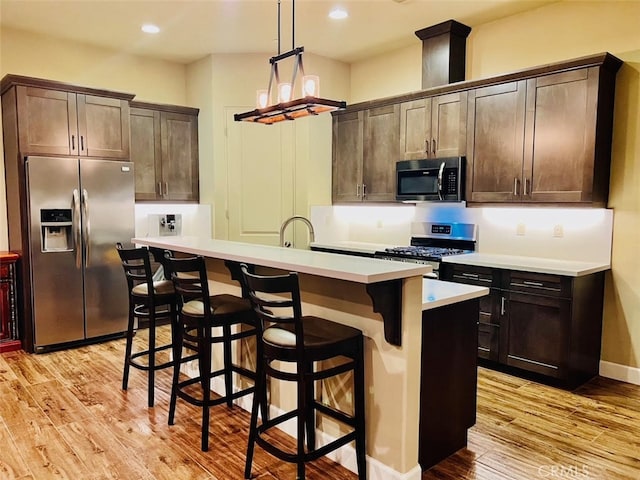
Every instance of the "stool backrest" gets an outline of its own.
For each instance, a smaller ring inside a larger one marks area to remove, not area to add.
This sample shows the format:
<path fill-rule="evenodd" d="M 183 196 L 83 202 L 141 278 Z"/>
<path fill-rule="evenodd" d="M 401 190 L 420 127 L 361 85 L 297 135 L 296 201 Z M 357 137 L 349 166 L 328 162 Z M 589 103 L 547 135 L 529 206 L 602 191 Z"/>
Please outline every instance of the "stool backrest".
<path fill-rule="evenodd" d="M 299 281 L 297 273 L 292 272 L 285 275 L 265 276 L 251 273 L 247 265 L 242 264 L 241 269 L 248 294 L 254 310 L 260 319 L 259 331 L 263 332 L 270 327 L 281 328 L 294 332 L 296 339 L 296 349 L 299 353 L 298 358 L 303 358 L 304 343 L 303 341 L 304 335 L 299 288 Z"/>
<path fill-rule="evenodd" d="M 205 259 L 201 256 L 179 258 L 173 257 L 169 251 L 164 253 L 165 259 L 164 266 L 166 275 L 172 280 L 176 294 L 179 296 L 179 309 L 185 303 L 192 300 L 199 300 L 203 302 L 204 306 L 204 312 L 210 312 L 210 298 Z"/>
<path fill-rule="evenodd" d="M 129 292 L 136 286 L 143 283 L 147 284 L 148 292 L 153 292 L 153 276 L 148 248 L 143 247 L 137 248 L 124 248 L 121 242 L 117 242 L 116 246 L 125 274 L 128 286 Z"/>

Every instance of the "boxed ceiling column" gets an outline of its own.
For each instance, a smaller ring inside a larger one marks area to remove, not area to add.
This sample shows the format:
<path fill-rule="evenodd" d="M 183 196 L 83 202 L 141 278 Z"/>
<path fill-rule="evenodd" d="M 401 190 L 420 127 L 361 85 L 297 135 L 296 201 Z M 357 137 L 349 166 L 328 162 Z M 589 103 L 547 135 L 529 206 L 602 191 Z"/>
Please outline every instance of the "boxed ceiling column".
<path fill-rule="evenodd" d="M 422 29 L 415 32 L 416 36 L 423 42 L 422 57 L 422 89 L 426 89 L 465 80 L 466 39 L 470 32 L 471 28 L 454 20 L 450 20 L 445 22 Z"/>

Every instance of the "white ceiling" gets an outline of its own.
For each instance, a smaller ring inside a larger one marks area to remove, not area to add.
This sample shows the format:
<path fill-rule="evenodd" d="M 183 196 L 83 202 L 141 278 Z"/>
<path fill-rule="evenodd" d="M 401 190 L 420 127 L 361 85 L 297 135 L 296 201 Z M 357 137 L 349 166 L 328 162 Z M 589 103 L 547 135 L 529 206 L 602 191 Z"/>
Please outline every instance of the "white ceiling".
<path fill-rule="evenodd" d="M 188 64 L 211 53 L 266 53 L 271 56 L 277 53 L 277 0 L 52 0 L 0 0 L 0 25 L 54 36 L 135 54 Z M 500 18 L 538 7 L 556 0 L 299 0 L 295 4 L 295 46 L 305 46 L 305 51 L 350 63 L 364 58 L 419 42 L 413 32 L 452 18 L 471 27 Z M 291 0 L 281 0 L 281 52 L 292 49 L 292 29 Z M 339 21 L 328 19 L 327 14 L 333 6 L 342 6 L 349 11 L 349 19 Z M 161 28 L 161 33 L 154 35 L 143 34 L 139 28 L 144 23 L 155 23 Z"/>

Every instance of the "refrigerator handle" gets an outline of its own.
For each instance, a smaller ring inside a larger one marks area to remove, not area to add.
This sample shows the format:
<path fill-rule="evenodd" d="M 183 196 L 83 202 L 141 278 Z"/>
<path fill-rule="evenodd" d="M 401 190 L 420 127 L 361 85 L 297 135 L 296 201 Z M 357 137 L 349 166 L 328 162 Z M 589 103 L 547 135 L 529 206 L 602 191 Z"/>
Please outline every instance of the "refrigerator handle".
<path fill-rule="evenodd" d="M 86 189 L 83 189 L 82 194 L 83 221 L 83 240 L 85 252 L 85 268 L 89 266 L 90 256 L 90 219 L 89 214 L 88 193 Z"/>
<path fill-rule="evenodd" d="M 74 189 L 73 192 L 72 202 L 73 220 L 74 246 L 75 250 L 75 260 L 76 268 L 80 269 L 82 265 L 82 260 L 81 251 L 82 245 L 80 228 L 81 224 L 80 217 L 80 204 L 79 193 L 77 189 Z"/>

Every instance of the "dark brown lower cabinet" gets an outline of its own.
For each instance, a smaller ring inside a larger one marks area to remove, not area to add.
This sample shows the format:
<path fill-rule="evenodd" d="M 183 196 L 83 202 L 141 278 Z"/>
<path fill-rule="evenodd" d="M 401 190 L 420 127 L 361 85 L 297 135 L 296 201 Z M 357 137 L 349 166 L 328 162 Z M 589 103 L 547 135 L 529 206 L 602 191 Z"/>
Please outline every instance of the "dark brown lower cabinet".
<path fill-rule="evenodd" d="M 509 369 L 510 373 L 525 375 L 531 373 L 538 379 L 565 388 L 573 388 L 598 374 L 600 358 L 604 283 L 604 272 L 575 277 L 443 263 L 440 267 L 440 278 L 444 280 L 491 287 L 491 294 L 481 299 L 478 320 L 478 357 L 486 361 L 486 366 Z"/>

